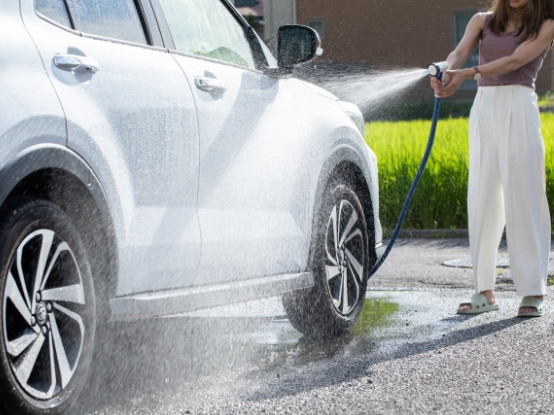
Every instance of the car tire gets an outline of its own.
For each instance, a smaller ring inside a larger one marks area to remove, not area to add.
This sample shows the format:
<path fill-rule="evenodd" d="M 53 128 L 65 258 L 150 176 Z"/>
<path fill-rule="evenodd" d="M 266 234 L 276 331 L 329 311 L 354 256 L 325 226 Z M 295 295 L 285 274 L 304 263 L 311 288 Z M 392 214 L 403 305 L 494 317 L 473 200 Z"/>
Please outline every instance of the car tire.
<path fill-rule="evenodd" d="M 311 256 L 311 269 L 314 274 L 314 287 L 288 293 L 283 296 L 283 304 L 292 325 L 303 334 L 312 338 L 326 338 L 346 333 L 356 322 L 363 306 L 370 266 L 368 224 L 361 201 L 354 187 L 346 183 L 339 181 L 327 186 L 316 221 L 316 226 L 313 233 Z"/>
<path fill-rule="evenodd" d="M 38 199 L 21 199 L 10 203 L 2 210 L 0 228 L 0 318 L 0 406 L 3 413 L 34 414 L 53 414 L 66 413 L 74 403 L 85 383 L 94 348 L 95 332 L 95 302 L 92 277 L 88 259 L 81 237 L 68 214 L 51 202 Z"/>

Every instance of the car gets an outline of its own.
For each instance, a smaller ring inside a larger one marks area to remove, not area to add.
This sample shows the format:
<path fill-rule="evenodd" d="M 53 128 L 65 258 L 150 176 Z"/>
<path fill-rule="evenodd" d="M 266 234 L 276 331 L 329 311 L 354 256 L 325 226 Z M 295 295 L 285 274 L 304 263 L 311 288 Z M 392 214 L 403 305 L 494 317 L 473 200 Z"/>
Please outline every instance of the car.
<path fill-rule="evenodd" d="M 1 47 L 0 94 L 0 407 L 3 413 L 47 414 L 68 413 L 83 391 L 95 348 L 109 322 L 151 318 L 264 297 L 281 297 L 292 325 L 307 336 L 334 336 L 347 332 L 359 316 L 372 266 L 382 249 L 376 157 L 364 141 L 364 121 L 358 107 L 294 76 L 295 70 L 317 57 L 321 50 L 318 34 L 308 26 L 292 25 L 280 27 L 276 57 L 227 0 L 8 0 L 0 4 L 0 24 L 6 35 Z"/>

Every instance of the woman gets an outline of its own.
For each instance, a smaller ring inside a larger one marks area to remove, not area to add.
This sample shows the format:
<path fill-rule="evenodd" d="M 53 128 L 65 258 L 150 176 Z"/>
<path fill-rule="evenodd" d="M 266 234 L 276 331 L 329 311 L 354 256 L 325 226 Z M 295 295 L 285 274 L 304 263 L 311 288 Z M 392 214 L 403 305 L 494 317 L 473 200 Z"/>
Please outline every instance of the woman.
<path fill-rule="evenodd" d="M 433 77 L 431 84 L 437 97 L 444 98 L 452 95 L 465 79 L 478 79 L 478 89 L 470 115 L 470 152 L 468 198 L 468 220 L 470 247 L 475 279 L 475 293 L 470 302 L 461 304 L 457 313 L 474 314 L 498 309 L 493 291 L 496 274 L 496 256 L 504 226 L 506 230 L 512 275 L 517 292 L 522 298 L 518 311 L 519 317 L 536 317 L 544 314 L 543 300 L 545 293 L 550 247 L 550 217 L 545 191 L 544 144 L 542 140 L 536 94 L 534 90 L 537 73 L 554 38 L 553 0 L 495 0 L 489 12 L 478 13 L 471 18 L 461 42 L 447 58 L 450 70 L 446 71 L 442 82 Z M 477 67 L 460 69 L 472 53 L 480 41 L 480 63 Z"/>

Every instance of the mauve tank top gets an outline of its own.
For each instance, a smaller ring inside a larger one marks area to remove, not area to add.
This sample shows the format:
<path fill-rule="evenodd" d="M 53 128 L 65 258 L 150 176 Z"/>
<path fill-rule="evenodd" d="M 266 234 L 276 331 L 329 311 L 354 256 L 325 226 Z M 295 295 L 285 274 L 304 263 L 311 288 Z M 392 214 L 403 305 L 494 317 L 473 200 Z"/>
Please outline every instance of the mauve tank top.
<path fill-rule="evenodd" d="M 502 34 L 496 34 L 491 31 L 489 24 L 492 14 L 489 13 L 486 18 L 480 45 L 480 55 L 479 59 L 480 65 L 482 65 L 502 57 L 511 55 L 520 44 L 525 37 L 526 29 L 519 34 L 515 31 L 509 32 Z M 548 50 L 545 50 L 542 54 L 525 65 L 511 72 L 501 75 L 493 77 L 482 77 L 478 82 L 478 86 L 520 85 L 523 85 L 535 89 L 535 80 L 544 60 Z"/>

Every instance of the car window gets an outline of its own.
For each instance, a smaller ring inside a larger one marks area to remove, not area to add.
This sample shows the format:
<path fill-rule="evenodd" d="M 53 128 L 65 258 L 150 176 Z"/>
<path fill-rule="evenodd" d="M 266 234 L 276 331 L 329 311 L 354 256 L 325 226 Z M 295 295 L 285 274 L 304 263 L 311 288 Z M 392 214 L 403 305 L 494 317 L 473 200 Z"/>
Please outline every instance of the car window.
<path fill-rule="evenodd" d="M 165 15 L 177 50 L 184 53 L 207 57 L 251 68 L 255 68 L 254 58 L 250 44 L 241 25 L 220 0 L 160 0 Z"/>
<path fill-rule="evenodd" d="M 59 23 L 64 26 L 71 27 L 71 24 L 64 1 L 65 0 L 35 0 L 35 6 L 36 10 L 45 16 Z"/>
<path fill-rule="evenodd" d="M 96 0 L 66 0 L 76 30 L 88 33 L 123 40 L 139 43 L 148 43 L 144 30 L 141 19 L 136 7 L 134 0 L 120 0 L 116 1 Z"/>

